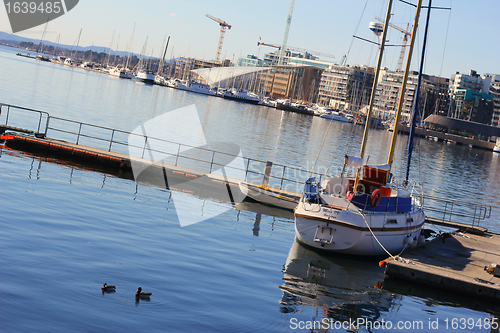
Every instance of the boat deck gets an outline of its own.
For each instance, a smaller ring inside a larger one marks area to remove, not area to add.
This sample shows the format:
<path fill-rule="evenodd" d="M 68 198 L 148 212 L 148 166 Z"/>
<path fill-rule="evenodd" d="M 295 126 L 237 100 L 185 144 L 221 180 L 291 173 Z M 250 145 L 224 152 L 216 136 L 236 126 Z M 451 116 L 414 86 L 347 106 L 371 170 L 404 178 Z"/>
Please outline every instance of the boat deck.
<path fill-rule="evenodd" d="M 500 278 L 489 273 L 483 268 L 493 263 L 500 263 L 500 235 L 486 232 L 482 235 L 456 233 L 452 234 L 446 234 L 431 241 L 422 246 L 404 254 L 402 261 L 390 260 L 385 261 L 385 274 L 389 277 L 408 281 L 458 293 L 498 301 L 500 300 Z"/>

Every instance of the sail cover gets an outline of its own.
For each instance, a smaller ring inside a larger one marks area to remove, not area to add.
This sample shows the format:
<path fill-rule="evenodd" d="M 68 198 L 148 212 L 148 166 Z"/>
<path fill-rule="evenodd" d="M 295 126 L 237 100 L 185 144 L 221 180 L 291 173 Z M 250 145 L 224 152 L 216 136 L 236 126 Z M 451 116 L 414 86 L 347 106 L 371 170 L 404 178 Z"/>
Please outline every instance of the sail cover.
<path fill-rule="evenodd" d="M 236 77 L 271 69 L 271 67 L 264 67 L 242 66 L 233 66 L 231 67 L 218 67 L 210 68 L 198 69 L 191 71 L 202 77 L 209 85 L 213 85 Z"/>

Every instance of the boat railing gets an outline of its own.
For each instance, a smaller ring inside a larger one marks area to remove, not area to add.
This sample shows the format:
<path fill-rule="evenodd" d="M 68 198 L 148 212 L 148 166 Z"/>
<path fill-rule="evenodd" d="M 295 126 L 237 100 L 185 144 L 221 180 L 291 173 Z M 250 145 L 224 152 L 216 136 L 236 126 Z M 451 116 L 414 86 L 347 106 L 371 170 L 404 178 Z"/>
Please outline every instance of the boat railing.
<path fill-rule="evenodd" d="M 478 226 L 480 222 L 490 217 L 492 207 L 489 205 L 481 204 L 477 204 L 460 200 L 450 199 L 445 198 L 433 195 L 423 195 L 424 203 L 424 210 L 428 219 L 443 222 L 452 222 L 465 223 L 469 224 L 473 227 Z"/>
<path fill-rule="evenodd" d="M 176 166 L 186 167 L 209 173 L 224 167 L 230 177 L 251 182 L 293 192 L 302 193 L 304 182 L 310 177 L 316 177 L 319 183 L 324 176 L 324 172 L 306 170 L 305 168 L 291 167 L 285 165 L 257 159 L 243 157 L 236 152 L 230 153 L 210 148 L 206 146 L 200 147 L 171 141 L 103 126 L 52 116 L 47 112 L 0 103 L 0 121 L 5 117 L 4 123 L 15 132 L 19 129 L 15 126 L 31 126 L 24 133 L 34 133 L 39 137 L 46 137 L 71 143 L 129 155 L 131 151 L 135 152 L 135 157 L 148 159 L 152 156 L 156 157 L 161 156 L 163 162 Z M 237 158 L 241 158 L 243 163 L 228 163 Z M 131 136 L 135 136 L 140 140 L 131 140 Z"/>

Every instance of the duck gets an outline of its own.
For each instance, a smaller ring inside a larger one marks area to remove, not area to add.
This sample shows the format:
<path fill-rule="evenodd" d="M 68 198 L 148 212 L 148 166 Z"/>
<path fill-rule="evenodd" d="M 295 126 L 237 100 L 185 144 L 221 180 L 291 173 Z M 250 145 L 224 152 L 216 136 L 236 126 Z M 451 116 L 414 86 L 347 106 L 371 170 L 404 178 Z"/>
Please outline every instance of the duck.
<path fill-rule="evenodd" d="M 107 283 L 104 283 L 102 287 L 101 288 L 102 292 L 112 292 L 116 291 L 116 286 L 112 285 L 107 285 Z"/>
<path fill-rule="evenodd" d="M 139 287 L 136 292 L 135 295 L 136 299 L 137 298 L 149 299 L 152 294 L 153 293 L 146 292 L 142 292 L 142 288 L 140 287 Z"/>

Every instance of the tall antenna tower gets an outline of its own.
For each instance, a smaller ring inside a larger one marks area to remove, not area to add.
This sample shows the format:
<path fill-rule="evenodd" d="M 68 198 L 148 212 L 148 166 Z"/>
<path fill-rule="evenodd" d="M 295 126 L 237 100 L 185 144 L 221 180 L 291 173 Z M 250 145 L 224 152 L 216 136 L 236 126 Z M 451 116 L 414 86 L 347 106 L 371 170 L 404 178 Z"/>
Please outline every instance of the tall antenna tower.
<path fill-rule="evenodd" d="M 278 65 L 282 65 L 283 63 L 283 59 L 285 54 L 288 36 L 292 17 L 294 5 L 295 0 L 291 0 L 290 3 L 288 14 L 286 22 L 286 26 L 283 40 L 279 54 L 279 58 Z"/>

